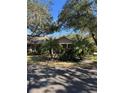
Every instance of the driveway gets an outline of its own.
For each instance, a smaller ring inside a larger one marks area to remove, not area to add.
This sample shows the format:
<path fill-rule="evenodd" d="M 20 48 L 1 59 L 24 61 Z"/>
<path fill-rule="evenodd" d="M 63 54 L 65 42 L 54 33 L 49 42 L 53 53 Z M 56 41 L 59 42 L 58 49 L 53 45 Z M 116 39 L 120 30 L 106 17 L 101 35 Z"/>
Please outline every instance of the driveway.
<path fill-rule="evenodd" d="M 28 65 L 28 71 L 27 80 L 27 84 L 28 90 L 27 88 L 27 93 L 97 93 L 97 73 L 96 68 L 89 68 L 85 69 L 80 67 L 69 68 L 53 67 L 45 67 L 34 64 L 33 65 L 29 64 L 31 65 Z"/>

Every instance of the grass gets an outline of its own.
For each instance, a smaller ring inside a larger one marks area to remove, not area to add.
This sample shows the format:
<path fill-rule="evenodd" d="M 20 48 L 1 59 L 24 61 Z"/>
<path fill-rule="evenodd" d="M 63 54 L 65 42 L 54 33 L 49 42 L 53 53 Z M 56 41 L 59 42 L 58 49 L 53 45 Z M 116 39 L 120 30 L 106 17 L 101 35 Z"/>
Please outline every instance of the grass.
<path fill-rule="evenodd" d="M 85 59 L 95 61 L 97 61 L 97 56 L 96 55 L 92 56 L 94 55 L 87 55 L 85 58 Z"/>
<path fill-rule="evenodd" d="M 41 56 L 37 55 L 35 56 L 27 56 L 27 60 L 28 64 L 37 64 L 42 66 L 43 67 L 61 67 L 68 68 L 79 67 L 83 67 L 84 68 L 96 66 L 97 62 L 96 59 L 98 58 L 96 56 L 92 56 L 90 55 L 85 57 L 84 60 L 80 62 L 70 62 L 58 61 L 54 60 L 52 61 L 48 61 L 44 59 L 43 61 L 43 58 Z M 84 62 L 86 60 L 90 63 Z"/>
<path fill-rule="evenodd" d="M 27 62 L 37 62 L 41 61 L 42 57 L 38 56 L 40 55 L 37 55 L 33 56 L 27 56 Z"/>
<path fill-rule="evenodd" d="M 87 63 L 81 63 L 67 62 L 57 62 L 51 61 L 53 62 L 45 62 L 31 63 L 27 63 L 30 64 L 35 64 L 39 65 L 44 68 L 48 68 L 46 67 L 52 68 L 50 67 L 54 68 L 58 67 L 63 68 L 72 68 L 77 67 L 88 68 L 92 68 L 97 66 L 97 62 Z"/>

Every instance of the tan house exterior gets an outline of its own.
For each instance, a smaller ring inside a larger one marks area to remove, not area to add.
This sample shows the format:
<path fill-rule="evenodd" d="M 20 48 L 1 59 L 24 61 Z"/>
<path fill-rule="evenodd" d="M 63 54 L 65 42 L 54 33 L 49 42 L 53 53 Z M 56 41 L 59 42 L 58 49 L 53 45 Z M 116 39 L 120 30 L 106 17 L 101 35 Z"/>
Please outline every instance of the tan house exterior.
<path fill-rule="evenodd" d="M 62 38 L 57 39 L 58 43 L 64 47 L 66 48 L 70 48 L 72 43 L 73 43 L 73 41 L 65 37 L 60 37 Z"/>
<path fill-rule="evenodd" d="M 27 41 L 27 52 L 30 53 L 36 53 L 37 52 L 37 48 L 41 46 L 40 45 L 46 42 L 46 40 L 50 40 L 49 39 L 48 37 L 32 37 L 28 36 Z M 61 37 L 57 39 L 55 39 L 58 43 L 59 44 L 65 48 L 67 49 L 72 47 L 71 46 L 73 42 L 73 41 L 65 37 Z"/>

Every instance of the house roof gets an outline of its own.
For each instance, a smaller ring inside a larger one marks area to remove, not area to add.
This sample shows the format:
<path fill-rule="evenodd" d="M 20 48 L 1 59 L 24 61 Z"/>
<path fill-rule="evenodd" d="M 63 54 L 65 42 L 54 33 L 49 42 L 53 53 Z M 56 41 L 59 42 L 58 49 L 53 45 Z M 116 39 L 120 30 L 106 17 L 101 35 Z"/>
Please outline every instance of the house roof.
<path fill-rule="evenodd" d="M 47 39 L 48 41 L 48 37 L 44 36 L 44 37 L 39 36 L 41 37 L 35 36 L 37 37 L 29 37 L 28 35 L 27 39 L 27 43 L 30 44 L 39 44 L 44 43 Z"/>
<path fill-rule="evenodd" d="M 40 37 L 36 36 L 34 37 L 28 36 L 27 39 L 27 43 L 30 44 L 38 44 L 45 43 L 46 40 L 49 40 L 49 38 L 45 36 L 44 37 L 38 36 Z M 57 39 L 56 39 L 59 44 L 72 44 L 73 40 L 69 39 L 66 37 L 61 37 Z"/>
<path fill-rule="evenodd" d="M 69 39 L 66 37 L 59 37 L 61 38 L 57 39 L 58 43 L 61 44 L 70 44 L 74 41 L 70 39 Z"/>

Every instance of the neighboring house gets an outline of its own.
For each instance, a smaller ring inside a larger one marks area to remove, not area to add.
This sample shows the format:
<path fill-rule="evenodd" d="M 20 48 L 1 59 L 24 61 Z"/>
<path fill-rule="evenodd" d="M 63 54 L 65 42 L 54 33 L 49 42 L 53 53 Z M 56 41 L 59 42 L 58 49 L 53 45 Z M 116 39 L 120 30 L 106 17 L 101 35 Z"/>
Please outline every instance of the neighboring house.
<path fill-rule="evenodd" d="M 28 54 L 31 53 L 36 53 L 38 48 L 39 47 L 41 47 L 39 46 L 47 41 L 45 40 L 49 40 L 49 38 L 47 37 L 32 37 L 28 36 L 27 39 L 27 50 Z M 65 37 L 61 37 L 57 39 L 56 39 L 58 43 L 59 44 L 63 46 L 63 47 L 67 49 L 73 47 L 71 46 L 73 42 L 73 41 Z"/>
<path fill-rule="evenodd" d="M 49 39 L 48 37 L 34 36 L 33 37 L 28 35 L 27 38 L 27 52 L 30 53 L 36 53 L 38 48 L 38 46 L 39 48 L 41 44 L 45 43 L 45 41 Z"/>

